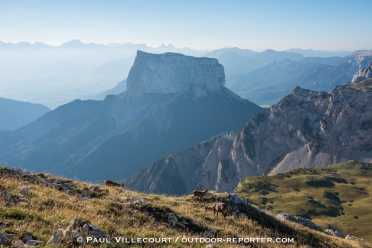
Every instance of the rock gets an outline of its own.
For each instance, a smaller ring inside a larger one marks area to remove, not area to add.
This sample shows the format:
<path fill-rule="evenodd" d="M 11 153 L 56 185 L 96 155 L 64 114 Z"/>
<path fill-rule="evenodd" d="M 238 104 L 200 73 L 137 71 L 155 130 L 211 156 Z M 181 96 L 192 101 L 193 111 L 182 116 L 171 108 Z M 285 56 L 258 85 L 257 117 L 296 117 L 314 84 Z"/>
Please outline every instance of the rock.
<path fill-rule="evenodd" d="M 27 240 L 26 243 L 27 245 L 32 246 L 43 246 L 44 242 L 43 241 L 35 240 Z"/>
<path fill-rule="evenodd" d="M 3 198 L 5 202 L 11 202 L 11 196 L 8 190 L 4 190 L 1 194 L 1 195 Z"/>
<path fill-rule="evenodd" d="M 209 230 L 206 230 L 203 234 L 203 236 L 210 238 L 213 238 L 214 237 L 213 233 Z"/>
<path fill-rule="evenodd" d="M 81 194 L 82 197 L 90 199 L 91 197 L 90 192 L 87 190 L 83 190 Z"/>
<path fill-rule="evenodd" d="M 186 228 L 186 225 L 182 224 L 184 223 L 178 222 L 175 224 L 183 228 Z"/>
<path fill-rule="evenodd" d="M 26 236 L 21 239 L 25 242 L 25 243 L 30 240 L 32 240 L 32 237 L 30 236 Z"/>
<path fill-rule="evenodd" d="M 72 237 L 72 225 L 69 225 L 66 230 L 61 231 L 63 232 L 63 236 L 68 240 L 70 240 Z"/>
<path fill-rule="evenodd" d="M 338 230 L 334 231 L 333 229 L 326 229 L 325 232 L 330 234 L 336 236 L 343 238 L 344 237 L 340 231 Z"/>
<path fill-rule="evenodd" d="M 219 64 L 217 59 L 193 57 L 174 53 L 156 54 L 152 54 L 140 51 L 137 51 L 137 55 L 127 79 L 127 93 L 159 93 L 163 94 L 182 93 L 189 89 L 191 85 L 198 87 L 202 87 L 211 91 L 217 91 L 224 86 L 225 82 L 224 67 L 220 64 Z"/>
<path fill-rule="evenodd" d="M 13 234 L 3 233 L 3 234 L 7 239 L 11 240 L 15 238 L 15 234 Z"/>
<path fill-rule="evenodd" d="M 72 185 L 69 183 L 63 183 L 62 186 L 68 190 L 69 190 L 73 189 Z"/>
<path fill-rule="evenodd" d="M 73 227 L 79 224 L 81 220 L 80 218 L 75 218 L 70 221 L 70 225 Z"/>
<path fill-rule="evenodd" d="M 76 230 L 73 234 L 73 239 L 75 240 L 79 239 L 79 243 L 84 245 L 85 247 L 87 244 L 85 238 L 77 231 Z"/>
<path fill-rule="evenodd" d="M 85 224 L 82 229 L 83 232 L 87 234 L 89 231 L 89 225 L 87 224 Z"/>
<path fill-rule="evenodd" d="M 0 233 L 0 245 L 10 245 L 11 243 L 9 239 L 4 235 L 6 234 Z"/>
<path fill-rule="evenodd" d="M 205 246 L 207 247 L 205 248 L 214 248 L 213 244 L 209 244 Z"/>
<path fill-rule="evenodd" d="M 358 71 L 356 74 L 354 74 L 351 84 L 352 85 L 354 85 L 364 80 L 372 78 L 372 61 L 370 61 L 367 67 Z"/>
<path fill-rule="evenodd" d="M 175 226 L 177 224 L 178 220 L 176 216 L 172 213 L 169 213 L 168 218 L 168 223 L 173 226 Z"/>
<path fill-rule="evenodd" d="M 47 206 L 43 204 L 42 204 L 40 208 L 41 209 L 43 210 L 47 208 Z"/>
<path fill-rule="evenodd" d="M 22 186 L 18 189 L 20 189 L 20 193 L 24 195 L 29 196 L 33 193 L 32 192 L 30 188 L 26 186 Z"/>
<path fill-rule="evenodd" d="M 321 229 L 315 224 L 310 220 L 300 217 L 294 214 L 288 214 L 284 213 L 282 214 L 278 214 L 276 217 L 277 219 L 282 220 L 293 222 L 297 223 L 302 225 L 316 230 L 321 231 Z"/>
<path fill-rule="evenodd" d="M 60 244 L 62 241 L 61 237 L 57 234 L 53 234 L 46 244 L 47 245 L 53 245 Z"/>
<path fill-rule="evenodd" d="M 22 202 L 28 203 L 29 201 L 29 199 L 22 197 L 21 198 L 20 196 L 19 201 Z"/>
<path fill-rule="evenodd" d="M 240 199 L 238 195 L 234 193 L 235 194 L 230 194 L 228 195 L 228 199 L 235 204 L 241 204 L 245 205 L 249 204 L 245 201 L 241 199 Z"/>

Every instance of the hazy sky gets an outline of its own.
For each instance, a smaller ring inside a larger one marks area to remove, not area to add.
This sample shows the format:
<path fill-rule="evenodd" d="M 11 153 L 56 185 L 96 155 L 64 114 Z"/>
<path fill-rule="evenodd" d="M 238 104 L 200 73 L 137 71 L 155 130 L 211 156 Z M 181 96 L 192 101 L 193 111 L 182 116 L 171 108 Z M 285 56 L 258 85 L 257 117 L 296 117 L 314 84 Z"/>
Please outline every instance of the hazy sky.
<path fill-rule="evenodd" d="M 172 44 L 177 47 L 189 47 L 195 49 L 214 49 L 229 46 L 233 46 L 256 50 L 266 48 L 281 50 L 296 48 L 324 50 L 343 50 L 372 49 L 371 14 L 372 0 L 292 0 L 260 0 L 254 1 L 244 0 L 240 1 L 198 0 L 171 1 L 151 0 L 116 1 L 106 0 L 99 1 L 91 0 L 63 0 L 57 1 L 47 0 L 0 0 L 0 41 L 16 43 L 21 41 L 32 42 L 39 41 L 47 44 L 56 45 L 75 39 L 79 39 L 86 43 L 145 43 L 150 46 L 156 47 L 162 44 Z"/>

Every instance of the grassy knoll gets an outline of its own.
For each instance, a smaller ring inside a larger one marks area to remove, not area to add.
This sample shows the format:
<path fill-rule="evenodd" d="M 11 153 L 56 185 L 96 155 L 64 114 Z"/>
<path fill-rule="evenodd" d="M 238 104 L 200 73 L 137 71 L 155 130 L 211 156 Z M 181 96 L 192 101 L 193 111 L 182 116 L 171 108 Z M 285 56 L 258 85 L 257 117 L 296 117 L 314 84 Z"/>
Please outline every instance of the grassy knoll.
<path fill-rule="evenodd" d="M 89 222 L 99 227 L 104 233 L 113 237 L 141 238 L 148 237 L 173 238 L 173 242 L 177 237 L 205 237 L 206 228 L 210 230 L 214 237 L 229 238 L 263 237 L 267 238 L 290 237 L 295 238 L 295 243 L 286 245 L 286 247 L 330 247 L 372 247 L 366 242 L 344 240 L 292 223 L 280 221 L 265 213 L 256 211 L 256 209 L 249 205 L 240 206 L 240 210 L 248 216 L 237 217 L 229 214 L 225 219 L 220 216 L 219 218 L 214 217 L 212 212 L 204 212 L 204 202 L 193 200 L 191 196 L 175 197 L 170 197 L 162 195 L 149 195 L 116 188 L 111 188 L 100 186 L 101 191 L 88 201 L 77 197 L 79 193 L 91 188 L 86 183 L 71 181 L 67 179 L 59 179 L 64 182 L 76 185 L 75 189 L 69 192 L 41 185 L 37 181 L 38 177 L 50 179 L 54 177 L 47 174 L 37 174 L 32 182 L 26 182 L 21 177 L 8 176 L 6 167 L 0 167 L 0 190 L 8 190 L 15 202 L 20 194 L 20 187 L 26 185 L 34 192 L 29 198 L 30 202 L 11 206 L 0 198 L 0 232 L 13 233 L 17 239 L 30 234 L 33 238 L 46 242 L 58 228 L 66 229 L 72 219 L 78 217 L 84 222 Z M 156 246 L 143 244 L 130 247 L 205 247 L 206 244 L 195 243 L 191 244 L 183 244 L 181 242 Z M 184 221 L 189 223 L 188 228 L 168 225 L 168 218 L 163 215 L 167 213 L 172 213 L 177 216 L 179 222 Z M 126 200 L 131 198 L 138 199 L 145 199 L 147 203 L 137 206 L 133 204 L 128 204 Z M 259 244 L 247 244 L 251 247 L 281 247 L 281 244 Z M 105 244 L 91 245 L 97 247 L 127 247 L 122 244 Z M 223 243 L 214 245 L 214 247 L 243 247 L 243 245 L 236 245 Z M 210 196 L 204 201 L 208 204 L 216 200 Z M 62 243 L 61 247 L 67 247 L 66 243 Z"/>
<path fill-rule="evenodd" d="M 352 235 L 372 242 L 372 212 L 371 208 L 372 204 L 372 164 L 351 161 L 346 163 L 330 165 L 329 167 L 317 167 L 310 169 L 298 169 L 272 176 L 247 177 L 239 186 L 236 191 L 240 197 L 246 199 L 250 202 L 275 214 L 282 213 L 293 213 L 310 219 L 324 230 L 328 228 L 340 230 L 345 235 Z"/>

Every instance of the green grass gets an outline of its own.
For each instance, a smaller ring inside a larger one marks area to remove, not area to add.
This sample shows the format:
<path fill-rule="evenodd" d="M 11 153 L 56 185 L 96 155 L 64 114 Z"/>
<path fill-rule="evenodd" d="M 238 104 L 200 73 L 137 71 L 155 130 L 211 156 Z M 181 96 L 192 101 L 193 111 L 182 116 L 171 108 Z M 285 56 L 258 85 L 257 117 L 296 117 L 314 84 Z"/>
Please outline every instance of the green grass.
<path fill-rule="evenodd" d="M 372 226 L 368 223 L 372 223 L 372 197 L 370 197 L 372 190 L 372 164 L 366 163 L 359 163 L 351 161 L 343 164 L 335 164 L 328 167 L 317 167 L 310 169 L 299 169 L 271 176 L 249 177 L 244 180 L 236 190 L 241 197 L 258 206 L 266 209 L 275 214 L 282 213 L 293 213 L 310 219 L 324 230 L 330 228 L 339 230 L 345 235 L 349 234 L 372 242 Z"/>

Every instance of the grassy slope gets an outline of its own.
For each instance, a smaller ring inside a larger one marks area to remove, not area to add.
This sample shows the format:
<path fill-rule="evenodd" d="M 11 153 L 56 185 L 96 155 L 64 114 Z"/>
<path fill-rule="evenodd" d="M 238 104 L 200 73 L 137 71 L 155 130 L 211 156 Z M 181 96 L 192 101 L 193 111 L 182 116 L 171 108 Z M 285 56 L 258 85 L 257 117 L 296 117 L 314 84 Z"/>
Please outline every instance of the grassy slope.
<path fill-rule="evenodd" d="M 231 237 L 279 237 L 279 233 L 287 237 L 294 237 L 296 242 L 286 247 L 307 247 L 307 243 L 314 247 L 322 247 L 327 244 L 331 247 L 372 247 L 368 244 L 351 241 L 347 241 L 312 230 L 293 223 L 279 221 L 267 214 L 258 212 L 250 206 L 243 207 L 241 210 L 248 214 L 248 218 L 231 216 L 214 218 L 212 212 L 205 212 L 203 208 L 204 204 L 191 198 L 191 196 L 175 197 L 170 197 L 159 195 L 147 195 L 120 189 L 101 186 L 103 192 L 96 198 L 86 201 L 79 200 L 76 196 L 55 189 L 42 186 L 35 183 L 26 183 L 20 179 L 4 176 L 4 167 L 0 167 L 0 190 L 8 189 L 15 199 L 19 194 L 19 187 L 26 184 L 36 193 L 29 198 L 31 202 L 21 206 L 17 205 L 12 207 L 6 206 L 2 198 L 0 201 L 0 226 L 7 226 L 0 232 L 15 233 L 17 238 L 32 234 L 34 238 L 46 242 L 54 231 L 60 228 L 66 229 L 71 219 L 78 217 L 84 221 L 88 221 L 98 226 L 107 234 L 113 236 L 136 237 L 171 237 L 174 241 L 178 236 L 195 237 L 201 237 L 205 227 L 209 228 L 214 233 L 223 238 Z M 154 214 L 154 212 L 172 212 L 183 217 L 178 220 L 184 219 L 189 222 L 196 221 L 201 224 L 202 228 L 192 224 L 189 230 L 171 227 L 167 223 L 167 219 Z M 118 200 L 123 196 L 139 199 L 146 199 L 147 203 L 139 207 L 127 206 Z M 205 247 L 206 244 L 196 244 L 190 245 L 172 244 L 168 247 Z M 73 192 L 79 192 L 89 185 L 76 182 L 79 186 Z M 278 247 L 278 244 L 260 244 L 254 247 Z M 235 247 L 230 244 L 219 244 L 214 247 Z M 47 205 L 46 209 L 40 210 L 41 203 Z M 215 202 L 211 197 L 205 202 Z"/>
<path fill-rule="evenodd" d="M 365 80 L 354 85 L 348 87 L 358 90 L 367 91 L 371 91 L 372 89 L 372 79 L 369 79 Z"/>
<path fill-rule="evenodd" d="M 372 199 L 370 195 L 372 192 L 372 164 L 364 163 L 350 162 L 332 165 L 328 167 L 317 167 L 313 169 L 298 169 L 273 176 L 248 177 L 244 181 L 237 189 L 238 194 L 249 202 L 266 209 L 276 214 L 281 213 L 293 213 L 310 219 L 324 230 L 330 228 L 339 230 L 345 235 L 349 234 L 366 240 L 372 243 L 372 228 L 370 224 L 372 221 L 372 213 L 371 209 Z"/>

